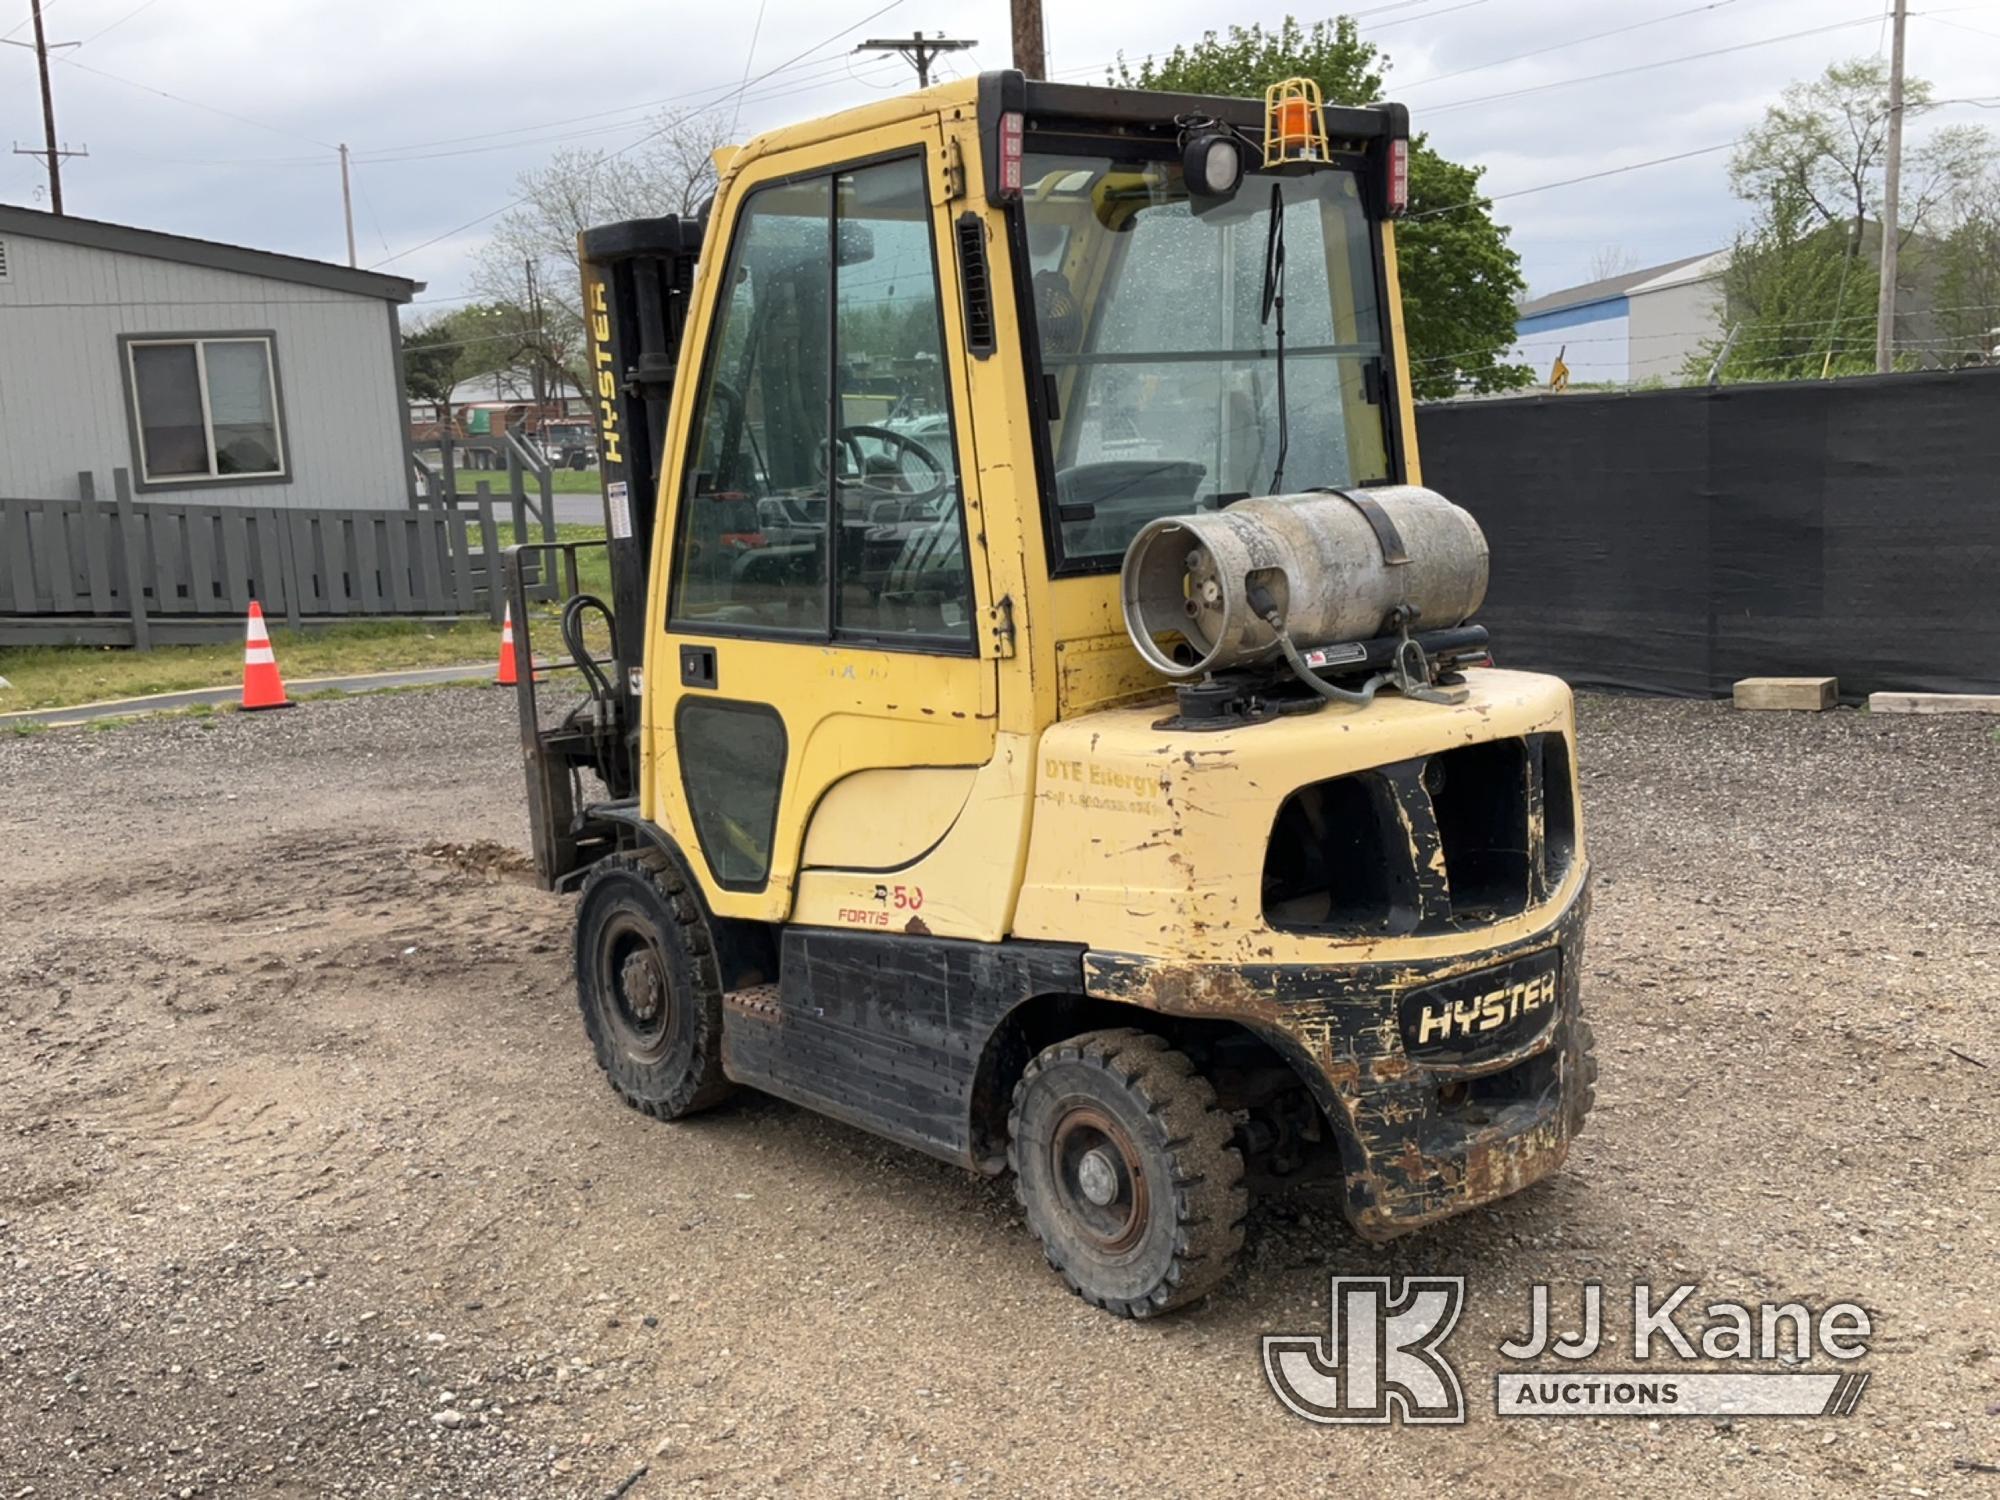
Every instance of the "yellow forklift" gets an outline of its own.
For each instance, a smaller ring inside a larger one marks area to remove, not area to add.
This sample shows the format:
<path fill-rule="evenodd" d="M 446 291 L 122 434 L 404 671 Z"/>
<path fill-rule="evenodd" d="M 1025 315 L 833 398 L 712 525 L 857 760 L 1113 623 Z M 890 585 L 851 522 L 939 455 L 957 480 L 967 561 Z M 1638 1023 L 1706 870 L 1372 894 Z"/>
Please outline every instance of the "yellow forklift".
<path fill-rule="evenodd" d="M 570 593 L 548 679 L 581 678 L 573 707 L 522 671 L 519 706 L 537 870 L 548 888 L 578 892 L 575 968 L 585 1029 L 612 1087 L 635 1108 L 674 1121 L 753 1087 L 985 1174 L 1009 1171 L 1051 1265 L 1093 1305 L 1135 1318 L 1186 1305 L 1221 1282 L 1241 1247 L 1249 1194 L 1330 1179 L 1359 1235 L 1377 1241 L 1505 1196 L 1556 1170 L 1591 1105 L 1595 1065 L 1578 995 L 1587 897 L 1569 690 L 1554 678 L 1493 669 L 1482 626 L 1487 546 L 1470 515 L 1421 485 L 1397 287 L 1394 224 L 1407 199 L 1408 114 L 1399 106 L 1326 107 L 1298 80 L 1254 101 L 1057 85 L 1003 71 L 772 132 L 718 156 L 719 188 L 703 215 L 609 224 L 581 236 L 608 539 L 517 548 L 508 559 L 516 622 L 528 622 L 527 582 L 566 576 Z M 608 549 L 610 598 L 575 593 L 581 550 Z"/>

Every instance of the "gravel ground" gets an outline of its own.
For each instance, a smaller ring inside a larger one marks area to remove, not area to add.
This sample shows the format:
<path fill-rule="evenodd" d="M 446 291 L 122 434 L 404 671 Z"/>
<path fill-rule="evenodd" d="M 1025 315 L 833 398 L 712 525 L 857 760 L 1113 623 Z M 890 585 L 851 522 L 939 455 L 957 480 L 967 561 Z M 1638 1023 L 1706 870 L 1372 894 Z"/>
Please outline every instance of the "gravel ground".
<path fill-rule="evenodd" d="M 2000 1328 L 1996 1328 L 2000 951 L 2000 748 L 1990 720 L 1733 714 L 1721 705 L 1591 697 L 1582 706 L 1586 814 L 1599 881 L 1585 991 L 1603 1058 L 1599 1108 L 1563 1174 L 1509 1202 L 1382 1250 L 1356 1243 L 1328 1198 L 1302 1194 L 1258 1206 L 1243 1268 L 1201 1309 L 1141 1326 L 1093 1313 L 1047 1274 L 1007 1190 L 754 1095 L 682 1126 L 658 1126 L 617 1105 L 589 1060 L 567 977 L 568 904 L 529 885 L 510 698 L 462 688 L 0 742 L 0 1496 L 663 1496 L 695 1493 L 1384 1494 L 2000 1495 L 2000 1426 Z M 1530 1283 L 1602 1281 L 1615 1308 L 1635 1278 L 1750 1299 L 1861 1300 L 1877 1319 L 1865 1401 L 1848 1420 L 1498 1422 L 1490 1415 L 1496 1344 L 1521 1328 Z M 1474 1407 L 1467 1429 L 1315 1429 L 1283 1413 L 1261 1378 L 1258 1334 L 1323 1330 L 1329 1272 L 1467 1275 L 1471 1303 L 1451 1343 Z"/>

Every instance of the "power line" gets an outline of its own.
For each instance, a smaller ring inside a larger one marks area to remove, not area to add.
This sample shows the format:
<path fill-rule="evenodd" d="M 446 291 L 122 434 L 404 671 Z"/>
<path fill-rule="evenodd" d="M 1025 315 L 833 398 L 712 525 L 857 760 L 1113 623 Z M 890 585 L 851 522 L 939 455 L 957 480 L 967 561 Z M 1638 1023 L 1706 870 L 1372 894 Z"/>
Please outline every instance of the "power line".
<path fill-rule="evenodd" d="M 498 207 L 373 264 L 372 269 L 389 264 L 465 231 L 527 202 L 530 195 L 524 194 Z M 759 83 L 808 56 L 823 49 L 848 34 L 902 4 L 904 0 L 889 0 L 886 4 L 757 77 L 750 83 Z M 599 160 L 597 165 L 623 155 L 663 133 L 669 126 L 649 132 Z M 738 92 L 750 85 L 738 85 Z"/>
<path fill-rule="evenodd" d="M 1743 337 L 1768 343 L 1785 339 L 1784 330 L 1798 328 L 1829 330 L 1829 325 L 1874 320 L 1873 309 L 1854 314 L 1840 314 L 1832 319 L 1801 319 L 1769 323 L 1747 330 Z M 1564 343 L 1571 345 L 1642 343 L 1652 341 L 1715 337 L 1718 331 L 1715 327 L 1669 331 L 1651 334 L 1564 336 Z M 1489 346 L 1448 355 L 1429 356 L 1411 361 L 1412 367 L 1453 362 L 1498 351 Z M 1929 309 L 1931 315 L 1989 311 L 2000 312 L 2000 303 L 1988 304 L 1965 304 Z M 1897 341 L 1899 347 L 1912 348 L 1958 341 L 1953 335 L 1939 335 L 1928 338 L 1900 335 Z M 1836 347 L 1873 352 L 1872 336 L 1864 340 L 1858 335 L 1842 335 L 1833 341 Z M 1809 343 L 1815 353 L 1822 347 L 1816 338 Z M 1516 344 L 1525 336 L 1516 333 Z"/>
<path fill-rule="evenodd" d="M 391 250 L 362 176 L 357 173 L 353 177 L 353 184 L 360 194 L 371 225 L 385 253 Z"/>
<path fill-rule="evenodd" d="M 1961 30 L 1973 34 L 1994 39 L 2000 40 L 2000 33 L 1992 32 L 1958 22 L 1947 20 L 1935 13 L 1911 12 L 1913 16 L 1924 19 L 1934 21 L 1938 24 Z"/>
<path fill-rule="evenodd" d="M 1494 202 L 1604 178 L 1733 148 L 1738 143 L 1729 141 L 1530 187 L 1482 196 L 1459 203 L 1422 211 L 1406 216 L 1411 220 L 1419 220 L 1475 207 L 1486 206 Z"/>
<path fill-rule="evenodd" d="M 1752 49 L 1876 22 L 1879 18 L 1872 12 L 1868 15 L 1785 34 L 1601 72 L 1428 106 L 1425 112 L 1428 117 L 1449 110 L 1518 98 L 1554 89 L 1627 76 L 1656 69 Z"/>
<path fill-rule="evenodd" d="M 20 21 L 0 35 L 0 40 L 11 38 L 24 28 L 32 24 L 32 18 Z M 51 11 L 61 4 L 63 0 L 48 0 L 41 8 L 44 18 Z"/>
<path fill-rule="evenodd" d="M 428 344 L 428 349 L 447 349 L 462 348 L 485 343 L 501 342 L 509 340 L 531 341 L 536 335 L 536 330 L 531 327 L 458 340 Z"/>
<path fill-rule="evenodd" d="M 1397 84 L 1396 93 L 1476 72 L 1516 62 L 1718 9 L 1738 2 L 1738 0 L 1710 0 L 1704 4 L 1604 31 L 1551 44 L 1490 61 L 1424 77 L 1411 82 Z"/>
<path fill-rule="evenodd" d="M 388 165 L 508 151 L 583 139 L 645 127 L 651 122 L 642 115 L 591 129 L 444 151 L 367 155 L 353 153 L 353 165 Z M 176 166 L 202 168 L 319 168 L 327 162 L 324 155 L 313 155 L 224 158 L 188 158 L 164 156 L 127 146 L 116 146 L 111 149 L 129 156 Z M 851 80 L 867 84 L 867 71 L 858 77 L 851 72 L 851 58 L 843 57 L 825 70 L 809 65 L 795 78 L 765 90 L 754 90 L 745 97 L 745 102 L 801 95 Z M 887 62 L 871 65 L 876 77 L 887 76 L 897 70 Z M 601 114 L 624 114 L 644 106 L 630 106 Z M 479 136 L 466 136 L 456 140 L 481 140 Z"/>
<path fill-rule="evenodd" d="M 746 86 L 718 85 L 671 96 L 645 104 L 627 106 L 495 132 L 377 148 L 352 156 L 356 164 L 439 159 L 448 156 L 483 153 L 613 132 L 646 123 L 641 119 L 622 120 L 596 130 L 510 142 L 494 141 L 493 136 L 523 135 L 560 125 L 634 114 L 714 94 L 702 107 L 715 107 Z M 62 59 L 68 65 L 188 107 L 312 144 L 330 152 L 337 152 L 337 146 L 292 129 L 211 105 L 68 58 Z M 249 158 L 188 161 L 155 157 L 182 166 L 319 166 L 324 158 Z M 808 85 L 809 80 L 832 81 L 842 73 L 842 68 L 822 68 L 823 60 L 808 66 L 808 79 L 793 80 L 786 89 L 798 89 Z M 87 39 L 94 40 L 150 7 L 158 0 L 147 0 Z M 420 147 L 457 144 L 470 141 L 486 142 L 462 152 L 419 153 Z M 751 87 L 799 64 L 795 62 L 750 79 Z M 786 90 L 774 90 L 769 93 L 748 95 L 746 102 L 768 97 Z M 58 0 L 48 0 L 43 12 L 52 9 Z"/>
<path fill-rule="evenodd" d="M 1488 3 L 1488 0 L 1463 0 L 1459 3 L 1415 16 L 1401 18 L 1360 29 L 1371 33 L 1415 21 L 1426 21 L 1482 4 Z"/>
<path fill-rule="evenodd" d="M 66 65 L 181 104 L 277 134 L 305 141 L 329 152 L 337 152 L 337 146 L 291 129 L 196 101 L 147 84 L 141 83 L 66 57 L 60 60 Z"/>
<path fill-rule="evenodd" d="M 141 0 L 141 3 L 124 13 L 119 18 L 85 38 L 79 45 L 86 47 L 111 31 L 116 29 L 158 3 L 158 0 Z"/>
<path fill-rule="evenodd" d="M 759 0 L 759 5 L 746 58 L 741 82 L 743 87 L 747 87 L 767 9 L 768 0 Z M 732 114 L 730 134 L 734 135 L 739 124 L 743 95 L 740 87 Z"/>
<path fill-rule="evenodd" d="M 644 115 L 577 131 L 510 141 L 498 141 L 446 150 L 396 152 L 390 149 L 364 156 L 357 155 L 356 160 L 374 165 L 433 160 L 522 149 L 533 146 L 587 139 L 650 125 L 652 121 Z M 846 59 L 841 59 L 842 66 L 831 69 L 824 75 L 809 74 L 766 90 L 756 90 L 741 96 L 743 102 L 758 102 L 769 98 L 793 96 L 845 80 L 852 75 L 845 73 Z M 887 64 L 881 64 L 877 77 L 887 72 Z"/>
<path fill-rule="evenodd" d="M 369 148 L 363 153 L 370 157 L 384 157 L 394 153 L 491 140 L 510 135 L 520 135 L 624 115 L 640 115 L 676 104 L 688 103 L 702 109 L 713 108 L 726 101 L 732 94 L 761 83 L 800 64 L 796 62 L 765 72 L 747 83 L 715 85 L 643 102 L 521 126 L 419 142 Z M 821 59 L 805 66 L 809 76 L 819 76 L 833 60 Z M 635 119 L 605 128 L 616 129 L 641 122 Z"/>
<path fill-rule="evenodd" d="M 1359 32 L 1370 33 L 1412 21 L 1423 21 L 1488 2 L 1488 0 L 1461 0 L 1461 3 L 1419 15 L 1356 27 Z M 1127 58 L 1123 54 L 1111 60 L 1087 65 L 1072 66 L 1052 71 L 1050 77 L 1056 79 L 1076 78 L 1094 74 L 1103 74 L 1115 67 L 1127 64 Z M 1359 11 L 1343 12 L 1345 19 L 1359 21 L 1367 16 L 1406 8 L 1411 5 L 1433 3 L 1433 0 L 1396 0 L 1396 3 Z M 1150 49 L 1138 59 L 1141 64 L 1150 61 L 1162 50 L 1172 52 L 1173 48 L 1163 49 Z"/>

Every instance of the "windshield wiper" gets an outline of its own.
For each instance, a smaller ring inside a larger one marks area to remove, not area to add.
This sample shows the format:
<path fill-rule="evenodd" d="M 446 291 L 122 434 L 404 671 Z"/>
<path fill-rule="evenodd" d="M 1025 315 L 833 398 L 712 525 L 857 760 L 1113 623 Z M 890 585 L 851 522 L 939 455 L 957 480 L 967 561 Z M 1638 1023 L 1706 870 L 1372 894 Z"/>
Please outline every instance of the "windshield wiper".
<path fill-rule="evenodd" d="M 1262 294 L 1261 324 L 1270 325 L 1275 310 L 1275 354 L 1278 421 L 1278 454 L 1269 493 L 1280 494 L 1289 440 L 1285 364 L 1284 282 L 1285 260 L 1284 206 L 1281 183 L 1273 181 L 1271 195 L 1271 222 L 1267 243 Z"/>

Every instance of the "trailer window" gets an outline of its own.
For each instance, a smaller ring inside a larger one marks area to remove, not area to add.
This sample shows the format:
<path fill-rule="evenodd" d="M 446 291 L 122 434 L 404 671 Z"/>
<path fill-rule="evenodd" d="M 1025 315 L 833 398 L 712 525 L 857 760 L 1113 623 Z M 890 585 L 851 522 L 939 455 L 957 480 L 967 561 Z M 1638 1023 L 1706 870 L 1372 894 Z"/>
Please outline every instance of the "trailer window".
<path fill-rule="evenodd" d="M 164 338 L 128 338 L 123 341 L 141 488 L 286 478 L 272 334 Z"/>

